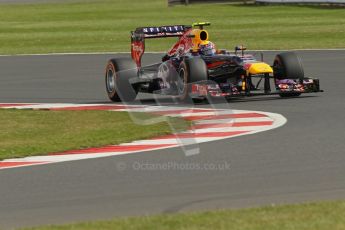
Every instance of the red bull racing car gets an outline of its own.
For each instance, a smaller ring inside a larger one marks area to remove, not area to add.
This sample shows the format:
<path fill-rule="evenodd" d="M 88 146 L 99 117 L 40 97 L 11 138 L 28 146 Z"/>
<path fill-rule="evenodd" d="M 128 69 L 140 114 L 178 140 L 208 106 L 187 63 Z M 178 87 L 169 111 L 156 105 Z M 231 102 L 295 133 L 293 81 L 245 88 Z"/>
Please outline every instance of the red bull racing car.
<path fill-rule="evenodd" d="M 109 98 L 113 101 L 133 101 L 139 92 L 169 95 L 184 101 L 188 98 L 199 99 L 213 97 L 225 97 L 225 98 L 276 94 L 282 97 L 289 97 L 298 96 L 304 93 L 321 92 L 318 79 L 306 78 L 300 59 L 294 52 L 285 52 L 277 54 L 272 65 L 256 59 L 253 55 L 245 53 L 245 46 L 236 46 L 235 51 L 220 50 L 211 42 L 207 30 L 203 29 L 211 23 L 195 23 L 191 26 L 185 25 L 179 25 L 152 27 L 140 27 L 131 32 L 131 58 L 115 58 L 108 61 L 105 77 L 106 89 Z M 146 66 L 142 66 L 142 57 L 145 51 L 145 39 L 162 38 L 177 36 L 178 40 L 162 58 L 161 62 Z"/>

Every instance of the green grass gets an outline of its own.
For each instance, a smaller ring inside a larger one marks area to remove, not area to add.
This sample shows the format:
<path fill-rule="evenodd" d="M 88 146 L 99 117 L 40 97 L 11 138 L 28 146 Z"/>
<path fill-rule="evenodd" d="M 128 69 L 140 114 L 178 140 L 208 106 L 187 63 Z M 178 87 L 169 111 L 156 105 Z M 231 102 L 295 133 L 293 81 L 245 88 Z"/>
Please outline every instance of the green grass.
<path fill-rule="evenodd" d="M 37 155 L 67 150 L 92 147 L 129 142 L 134 140 L 143 139 L 159 135 L 171 133 L 170 127 L 167 122 L 163 122 L 147 125 L 136 124 L 126 112 L 92 111 L 52 111 L 10 110 L 0 110 L 0 159 Z M 187 128 L 190 124 L 181 119 L 175 118 L 168 119 L 176 130 L 182 130 Z M 135 115 L 144 121 L 156 116 L 143 113 L 135 113 Z M 157 116 L 157 119 L 161 118 Z"/>
<path fill-rule="evenodd" d="M 200 4 L 196 5 L 167 7 L 167 0 L 88 0 L 59 3 L 21 4 L 0 4 L 0 54 L 37 53 L 66 52 L 77 52 L 130 51 L 129 31 L 139 26 L 177 24 L 188 24 L 199 21 L 210 21 L 213 25 L 209 28 L 210 38 L 216 43 L 218 48 L 226 48 L 231 49 L 238 44 L 244 44 L 251 49 L 287 49 L 310 48 L 345 48 L 345 8 L 337 8 L 296 6 L 266 6 L 215 4 Z M 147 49 L 153 51 L 163 51 L 170 47 L 175 39 L 155 39 L 147 42 Z"/>
<path fill-rule="evenodd" d="M 102 230 L 153 230 L 157 229 L 162 230 L 331 230 L 341 230 L 345 229 L 345 220 L 344 216 L 345 210 L 345 202 L 322 202 L 316 203 L 292 205 L 276 206 L 238 210 L 222 211 L 213 211 L 196 213 L 180 214 L 125 218 L 116 219 L 108 221 L 90 222 L 61 226 L 53 226 L 33 228 L 28 228 L 24 230 L 93 230 L 97 229 Z"/>

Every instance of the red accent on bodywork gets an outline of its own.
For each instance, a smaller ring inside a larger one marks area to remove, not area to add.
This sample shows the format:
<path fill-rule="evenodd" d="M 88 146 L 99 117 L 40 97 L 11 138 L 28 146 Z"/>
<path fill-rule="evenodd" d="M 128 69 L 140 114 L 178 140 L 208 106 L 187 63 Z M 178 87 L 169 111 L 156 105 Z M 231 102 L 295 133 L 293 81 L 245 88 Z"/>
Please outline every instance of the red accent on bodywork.
<path fill-rule="evenodd" d="M 191 92 L 194 94 L 198 93 L 198 85 L 194 84 L 192 84 L 192 87 Z"/>
<path fill-rule="evenodd" d="M 198 88 L 199 94 L 199 95 L 204 96 L 206 96 L 208 93 L 208 86 L 206 85 L 199 85 L 199 90 Z"/>
<path fill-rule="evenodd" d="M 250 68 L 252 64 L 250 63 L 245 63 L 243 66 L 245 70 L 249 70 L 249 68 Z"/>
<path fill-rule="evenodd" d="M 192 84 L 192 94 L 197 94 L 199 96 L 207 96 L 208 94 L 208 85 L 202 84 Z"/>
<path fill-rule="evenodd" d="M 192 39 L 189 37 L 188 36 L 192 30 L 191 28 L 184 33 L 174 45 L 167 53 L 169 56 L 173 56 L 174 55 L 179 54 L 179 55 L 187 53 L 193 46 Z"/>
<path fill-rule="evenodd" d="M 144 53 L 145 49 L 145 45 L 144 40 L 140 40 L 142 41 L 132 41 L 131 46 L 131 54 L 132 58 L 136 63 L 137 67 L 141 67 L 141 60 L 142 56 Z"/>
<path fill-rule="evenodd" d="M 209 68 L 213 68 L 224 64 L 225 63 L 227 62 L 225 61 L 219 61 L 215 62 L 207 64 L 208 69 Z"/>

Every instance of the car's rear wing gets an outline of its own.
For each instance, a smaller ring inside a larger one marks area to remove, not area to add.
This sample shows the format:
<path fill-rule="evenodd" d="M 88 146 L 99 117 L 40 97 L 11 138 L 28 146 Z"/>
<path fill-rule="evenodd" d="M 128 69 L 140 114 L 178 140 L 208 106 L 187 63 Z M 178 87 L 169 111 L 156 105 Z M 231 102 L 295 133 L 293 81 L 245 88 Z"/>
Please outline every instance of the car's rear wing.
<path fill-rule="evenodd" d="M 132 32 L 132 36 L 143 35 L 145 39 L 146 38 L 153 38 L 172 37 L 178 37 L 183 35 L 185 31 L 189 30 L 192 26 L 180 25 L 171 25 L 169 26 L 149 27 L 142 27 L 136 28 L 136 30 Z"/>
<path fill-rule="evenodd" d="M 145 39 L 154 38 L 175 37 L 179 37 L 183 36 L 184 33 L 192 28 L 191 26 L 183 25 L 169 25 L 169 26 L 147 27 L 140 27 L 135 29 L 135 31 L 131 31 L 131 54 L 133 59 L 136 63 L 139 68 L 141 67 L 141 58 L 145 51 Z"/>

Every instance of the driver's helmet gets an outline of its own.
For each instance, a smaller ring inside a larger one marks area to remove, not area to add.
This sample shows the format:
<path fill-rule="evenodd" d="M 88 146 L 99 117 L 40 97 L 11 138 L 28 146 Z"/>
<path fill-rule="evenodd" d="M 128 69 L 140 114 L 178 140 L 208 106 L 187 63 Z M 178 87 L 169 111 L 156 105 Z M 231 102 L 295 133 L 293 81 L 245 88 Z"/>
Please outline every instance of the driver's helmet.
<path fill-rule="evenodd" d="M 203 42 L 199 44 L 199 53 L 202 55 L 211 56 L 215 54 L 216 54 L 216 49 L 215 44 L 209 41 L 205 41 L 207 42 Z"/>

